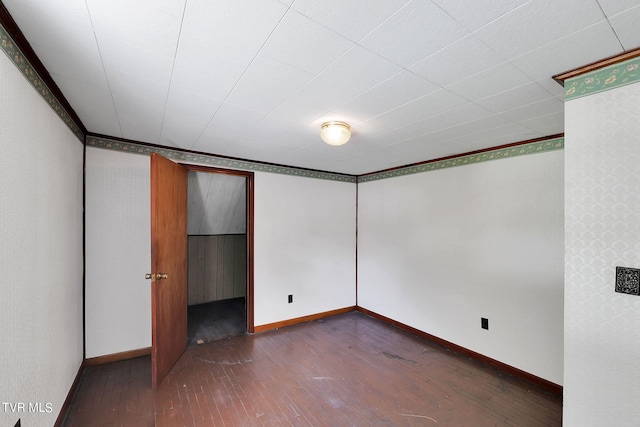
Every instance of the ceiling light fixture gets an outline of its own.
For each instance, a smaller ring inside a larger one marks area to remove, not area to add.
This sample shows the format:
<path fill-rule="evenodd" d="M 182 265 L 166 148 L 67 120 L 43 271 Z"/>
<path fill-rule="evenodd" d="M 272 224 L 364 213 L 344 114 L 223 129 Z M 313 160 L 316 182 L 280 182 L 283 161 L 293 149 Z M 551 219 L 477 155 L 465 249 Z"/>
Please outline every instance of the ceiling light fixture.
<path fill-rule="evenodd" d="M 323 141 L 330 145 L 337 146 L 343 145 L 350 139 L 351 135 L 350 129 L 350 125 L 344 122 L 338 121 L 330 121 L 322 124 L 321 127 L 321 137 Z"/>

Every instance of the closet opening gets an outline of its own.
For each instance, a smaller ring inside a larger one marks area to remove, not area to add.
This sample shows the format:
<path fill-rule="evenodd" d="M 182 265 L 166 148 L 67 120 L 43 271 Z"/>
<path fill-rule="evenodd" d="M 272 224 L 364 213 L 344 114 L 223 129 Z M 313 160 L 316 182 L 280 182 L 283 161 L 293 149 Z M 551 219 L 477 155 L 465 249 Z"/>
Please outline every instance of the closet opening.
<path fill-rule="evenodd" d="M 187 301 L 188 345 L 192 346 L 253 332 L 253 316 L 252 231 L 253 227 L 252 190 L 253 174 L 248 172 L 185 165 L 188 169 L 188 221 L 187 225 L 188 243 L 188 296 Z"/>

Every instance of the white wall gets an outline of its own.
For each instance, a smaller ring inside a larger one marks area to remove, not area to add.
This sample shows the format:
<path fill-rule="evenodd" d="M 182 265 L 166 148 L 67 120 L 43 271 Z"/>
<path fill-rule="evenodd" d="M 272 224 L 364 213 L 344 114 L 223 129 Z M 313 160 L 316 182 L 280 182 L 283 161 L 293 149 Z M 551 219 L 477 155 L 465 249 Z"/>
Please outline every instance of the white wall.
<path fill-rule="evenodd" d="M 255 177 L 255 311 L 254 324 L 260 325 L 355 305 L 355 184 L 256 172 Z M 151 344 L 150 307 L 150 284 L 143 279 L 150 267 L 149 157 L 88 147 L 86 181 L 86 260 L 87 264 L 86 305 L 86 334 L 87 358 L 147 347 Z M 294 303 L 287 304 L 288 294 L 294 294 Z"/>
<path fill-rule="evenodd" d="M 565 327 L 564 426 L 638 426 L 640 418 L 640 370 L 636 369 L 640 358 L 640 297 L 615 293 L 615 266 L 640 268 L 640 87 L 639 83 L 566 102 L 565 124 L 566 132 L 565 167 L 566 174 L 565 233 L 566 248 L 565 257 Z"/>
<path fill-rule="evenodd" d="M 13 426 L 20 417 L 23 426 L 53 426 L 83 360 L 82 309 L 82 144 L 4 54 L 0 54 L 0 139 L 2 146 L 0 161 L 0 290 L 0 402 L 41 404 L 44 412 L 26 412 L 14 413 L 0 406 L 0 425 Z"/>
<path fill-rule="evenodd" d="M 87 147 L 86 161 L 86 354 L 88 358 L 143 348 L 151 346 L 151 283 L 143 277 L 150 272 L 150 180 L 149 157 Z"/>
<path fill-rule="evenodd" d="M 543 153 L 497 160 L 359 184 L 358 253 L 358 304 L 365 308 L 558 384 L 562 384 L 563 334 L 563 151 Z M 481 329 L 481 317 L 489 318 L 489 331 Z"/>
<path fill-rule="evenodd" d="M 256 172 L 255 179 L 255 287 L 255 316 L 254 321 L 256 326 L 333 310 L 355 305 L 355 260 L 356 248 L 355 227 L 356 221 L 355 184 Z M 286 297 L 293 294 L 294 303 L 289 304 Z"/>

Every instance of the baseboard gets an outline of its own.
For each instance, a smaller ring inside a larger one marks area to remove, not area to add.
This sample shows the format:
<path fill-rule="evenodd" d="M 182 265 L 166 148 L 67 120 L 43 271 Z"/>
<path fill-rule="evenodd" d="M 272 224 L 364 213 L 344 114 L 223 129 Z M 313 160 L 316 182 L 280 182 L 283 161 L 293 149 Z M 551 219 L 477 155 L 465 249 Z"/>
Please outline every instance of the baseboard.
<path fill-rule="evenodd" d="M 112 354 L 101 356 L 89 358 L 85 360 L 86 366 L 92 366 L 115 362 L 125 360 L 127 360 L 139 357 L 146 356 L 151 354 L 151 347 L 144 348 L 127 351 Z"/>
<path fill-rule="evenodd" d="M 547 380 L 478 353 L 430 334 L 384 316 L 366 309 L 358 306 L 356 310 L 377 319 L 401 329 L 426 339 L 452 351 L 472 358 L 484 364 L 492 367 L 514 377 L 521 379 L 562 398 L 563 394 L 563 386 L 559 385 Z"/>
<path fill-rule="evenodd" d="M 79 368 L 75 378 L 64 402 L 61 408 L 57 418 L 55 422 L 54 427 L 61 427 L 65 420 L 71 404 L 75 396 L 78 389 L 80 380 L 83 372 L 86 366 L 86 362 L 84 359 Z"/>
<path fill-rule="evenodd" d="M 357 307 L 352 306 L 339 309 L 315 314 L 291 319 L 286 320 L 263 325 L 255 326 L 255 333 L 258 333 L 281 328 L 320 319 L 345 313 L 355 311 Z"/>

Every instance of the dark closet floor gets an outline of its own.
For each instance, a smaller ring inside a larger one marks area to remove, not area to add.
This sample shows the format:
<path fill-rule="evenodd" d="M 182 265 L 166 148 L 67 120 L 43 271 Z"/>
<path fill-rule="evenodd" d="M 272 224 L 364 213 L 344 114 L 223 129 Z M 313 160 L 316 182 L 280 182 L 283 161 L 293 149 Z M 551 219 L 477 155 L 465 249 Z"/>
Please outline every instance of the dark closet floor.
<path fill-rule="evenodd" d="M 203 304 L 188 306 L 188 345 L 191 346 L 246 334 L 245 303 L 245 297 L 211 302 Z"/>

